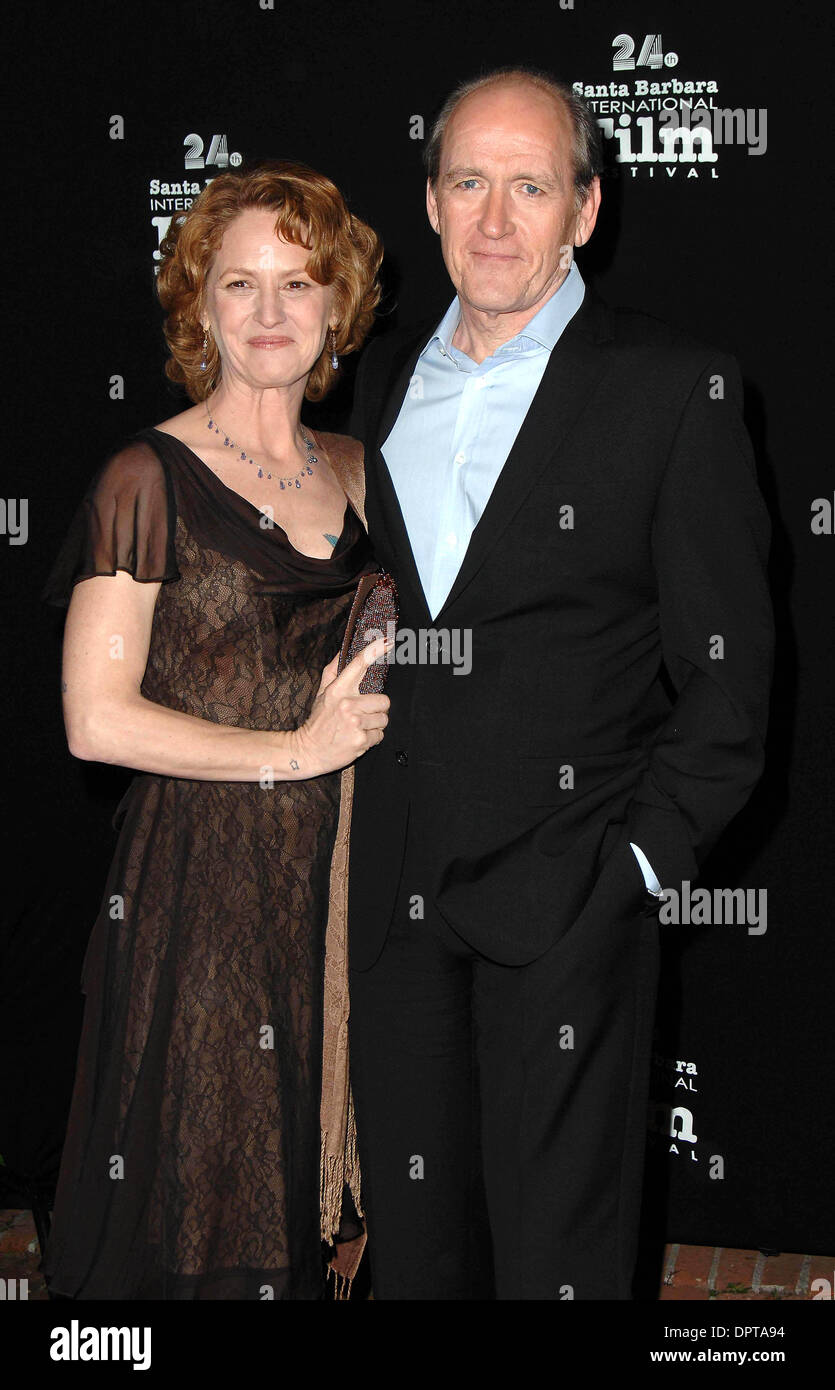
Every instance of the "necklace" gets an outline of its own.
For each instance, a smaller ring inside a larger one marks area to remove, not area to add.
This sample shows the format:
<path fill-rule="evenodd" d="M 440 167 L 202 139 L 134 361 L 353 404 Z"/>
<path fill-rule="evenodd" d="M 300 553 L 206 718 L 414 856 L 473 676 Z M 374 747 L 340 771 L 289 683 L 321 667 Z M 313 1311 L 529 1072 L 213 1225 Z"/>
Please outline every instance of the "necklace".
<path fill-rule="evenodd" d="M 312 464 L 320 462 L 313 451 L 313 443 L 300 425 L 300 432 L 307 451 L 307 460 L 305 466 L 296 474 L 285 476 L 277 479 L 282 490 L 293 485 L 300 489 L 302 477 L 313 474 Z M 209 416 L 207 406 L 208 429 L 212 430 L 219 436 L 223 436 L 223 442 L 225 446 L 238 451 L 241 460 L 245 460 L 257 468 L 257 477 L 264 478 L 263 468 L 250 456 L 233 441 L 229 437 L 217 421 Z M 266 475 L 268 479 L 272 479 L 273 475 L 269 471 Z"/>

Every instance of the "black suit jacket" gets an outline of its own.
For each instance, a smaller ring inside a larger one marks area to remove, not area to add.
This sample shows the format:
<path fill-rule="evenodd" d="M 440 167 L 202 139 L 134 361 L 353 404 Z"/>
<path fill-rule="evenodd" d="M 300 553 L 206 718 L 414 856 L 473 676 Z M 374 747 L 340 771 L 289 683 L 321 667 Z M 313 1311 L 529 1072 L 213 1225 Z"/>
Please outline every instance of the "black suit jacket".
<path fill-rule="evenodd" d="M 742 414 L 742 384 L 736 361 L 644 314 L 610 309 L 587 285 L 584 301 L 555 346 L 538 390 L 477 526 L 444 609 L 431 621 L 394 488 L 381 450 L 434 324 L 417 334 L 394 333 L 370 345 L 359 367 L 353 431 L 365 444 L 367 522 L 375 555 L 397 578 L 401 602 L 400 625 L 416 629 L 472 629 L 472 671 L 463 676 L 450 664 L 393 664 L 389 672 L 390 720 L 384 740 L 356 763 L 350 866 L 349 931 L 352 967 L 368 968 L 379 954 L 389 925 L 408 833 L 419 838 L 425 872 L 408 892 L 430 897 L 458 935 L 497 961 L 518 965 L 534 959 L 599 903 L 601 911 L 638 910 L 647 897 L 629 840 L 643 848 L 665 889 L 697 878 L 702 860 L 747 799 L 761 772 L 773 654 L 773 623 L 766 574 L 770 527 Z"/>

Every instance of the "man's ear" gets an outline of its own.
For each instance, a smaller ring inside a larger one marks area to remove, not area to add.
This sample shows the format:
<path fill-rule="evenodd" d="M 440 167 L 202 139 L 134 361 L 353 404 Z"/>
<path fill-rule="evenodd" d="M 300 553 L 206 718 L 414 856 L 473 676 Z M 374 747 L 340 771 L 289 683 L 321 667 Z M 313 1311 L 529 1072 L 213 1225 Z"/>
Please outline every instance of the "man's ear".
<path fill-rule="evenodd" d="M 588 194 L 578 214 L 575 231 L 574 244 L 578 246 L 584 245 L 589 239 L 595 226 L 601 201 L 601 193 L 599 176 L 595 176 L 590 186 Z"/>
<path fill-rule="evenodd" d="M 426 204 L 428 219 L 434 231 L 438 234 L 440 233 L 440 227 L 436 194 L 430 180 L 427 179 L 426 194 Z"/>

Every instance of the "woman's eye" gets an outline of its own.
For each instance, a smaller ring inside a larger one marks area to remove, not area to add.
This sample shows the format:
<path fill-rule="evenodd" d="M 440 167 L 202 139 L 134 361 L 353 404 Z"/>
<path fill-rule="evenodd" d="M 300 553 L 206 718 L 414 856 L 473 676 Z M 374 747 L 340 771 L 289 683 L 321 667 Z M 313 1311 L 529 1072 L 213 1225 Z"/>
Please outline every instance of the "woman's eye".
<path fill-rule="evenodd" d="M 303 289 L 308 287 L 308 282 L 304 281 L 297 280 L 288 282 L 289 288 L 301 288 Z"/>
<path fill-rule="evenodd" d="M 233 288 L 242 286 L 246 287 L 248 286 L 248 282 L 244 280 L 237 280 L 227 284 L 226 288 Z"/>

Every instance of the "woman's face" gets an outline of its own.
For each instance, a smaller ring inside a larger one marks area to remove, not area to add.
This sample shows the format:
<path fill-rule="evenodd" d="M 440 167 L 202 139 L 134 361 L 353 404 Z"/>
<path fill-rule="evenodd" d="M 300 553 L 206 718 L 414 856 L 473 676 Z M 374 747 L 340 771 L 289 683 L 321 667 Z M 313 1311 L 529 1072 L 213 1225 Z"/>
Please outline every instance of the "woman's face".
<path fill-rule="evenodd" d="M 276 213 L 268 210 L 246 209 L 228 226 L 207 278 L 205 325 L 209 327 L 219 348 L 224 382 L 234 382 L 258 390 L 289 386 L 305 381 L 325 345 L 333 303 L 333 288 L 316 283 L 305 269 L 309 252 L 305 248 L 275 236 Z"/>

